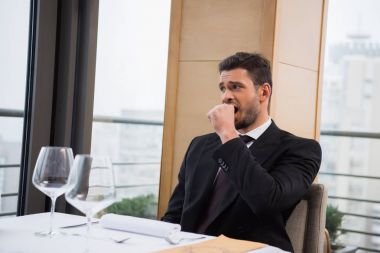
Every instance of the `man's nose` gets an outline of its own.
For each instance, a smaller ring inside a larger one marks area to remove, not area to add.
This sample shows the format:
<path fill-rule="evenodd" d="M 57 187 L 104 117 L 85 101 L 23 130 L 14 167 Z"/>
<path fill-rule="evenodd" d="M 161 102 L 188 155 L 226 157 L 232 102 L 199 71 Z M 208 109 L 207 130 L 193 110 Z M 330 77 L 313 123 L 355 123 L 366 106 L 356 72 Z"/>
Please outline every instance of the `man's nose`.
<path fill-rule="evenodd" d="M 224 103 L 230 103 L 233 99 L 233 95 L 231 91 L 227 90 L 225 90 L 224 94 L 223 92 L 221 96 L 223 104 Z"/>

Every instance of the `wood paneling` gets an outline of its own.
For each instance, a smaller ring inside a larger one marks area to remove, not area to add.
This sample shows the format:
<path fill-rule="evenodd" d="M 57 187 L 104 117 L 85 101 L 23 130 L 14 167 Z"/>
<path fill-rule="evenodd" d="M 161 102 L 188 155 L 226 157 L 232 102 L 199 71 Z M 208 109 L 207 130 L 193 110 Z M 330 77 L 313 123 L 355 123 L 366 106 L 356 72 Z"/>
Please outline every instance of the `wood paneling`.
<path fill-rule="evenodd" d="M 308 138 L 314 138 L 314 126 L 316 110 L 317 90 L 317 80 L 318 74 L 317 72 L 288 65 L 280 63 L 278 65 L 278 79 L 274 87 L 279 95 L 276 102 L 280 105 L 272 116 L 275 120 L 279 127 L 297 135 Z"/>
<path fill-rule="evenodd" d="M 278 36 L 278 61 L 284 63 L 313 70 L 318 72 L 319 66 L 320 40 L 321 36 L 321 26 L 322 16 L 323 0 L 310 0 L 306 1 L 302 0 L 278 0 L 277 17 L 278 20 L 276 29 Z"/>
<path fill-rule="evenodd" d="M 180 39 L 182 6 L 182 0 L 172 0 L 171 8 L 170 33 L 169 42 L 168 63 L 166 91 L 163 136 L 162 153 L 159 191 L 158 212 L 158 218 L 162 216 L 167 207 L 167 204 L 171 194 L 172 171 L 173 165 L 175 123 L 176 113 L 177 88 L 178 84 L 179 60 Z"/>
<path fill-rule="evenodd" d="M 207 112 L 214 106 L 220 103 L 220 95 L 218 87 L 218 80 L 217 62 L 211 62 L 181 62 L 180 65 L 179 82 L 177 102 L 177 106 L 175 140 L 175 150 L 173 166 L 173 175 L 177 175 L 186 150 L 191 140 L 196 136 L 214 131 L 211 126 L 207 117 Z M 177 182 L 177 178 L 173 176 L 172 186 L 174 186 Z"/>
<path fill-rule="evenodd" d="M 319 62 L 318 81 L 317 102 L 316 106 L 317 108 L 315 118 L 316 118 L 315 123 L 315 139 L 319 140 L 320 136 L 320 128 L 321 116 L 322 100 L 323 80 L 324 58 L 325 47 L 326 37 L 327 19 L 328 7 L 328 0 L 324 0 L 323 2 L 323 6 L 322 10 L 323 10 L 321 26 L 320 48 L 319 53 Z"/>
<path fill-rule="evenodd" d="M 325 9 L 324 0 L 312 0 L 308 1 L 296 0 L 278 0 L 276 8 L 276 20 L 273 59 L 273 76 L 274 86 L 271 107 L 271 115 L 281 127 L 297 135 L 317 139 L 319 135 L 319 110 L 321 98 L 320 69 L 320 57 L 323 53 L 323 45 L 321 41 L 323 38 L 325 29 L 323 20 Z"/>
<path fill-rule="evenodd" d="M 273 58 L 274 37 L 275 29 L 276 4 L 276 0 L 266 0 L 268 1 L 264 1 L 263 10 L 264 14 L 263 15 L 263 26 L 261 32 L 262 33 L 261 38 L 261 49 L 260 53 L 266 57 L 267 59 L 272 60 Z"/>
<path fill-rule="evenodd" d="M 183 23 L 181 37 L 181 52 L 180 61 L 191 61 L 198 60 L 203 61 L 216 60 L 220 60 L 238 51 L 261 51 L 262 36 L 265 36 L 264 23 L 269 17 L 264 10 L 264 3 L 274 1 L 256 0 L 241 0 L 237 1 L 225 0 L 184 0 Z M 271 10 L 266 4 L 265 6 L 269 12 Z M 269 44 L 274 43 L 270 40 Z"/>

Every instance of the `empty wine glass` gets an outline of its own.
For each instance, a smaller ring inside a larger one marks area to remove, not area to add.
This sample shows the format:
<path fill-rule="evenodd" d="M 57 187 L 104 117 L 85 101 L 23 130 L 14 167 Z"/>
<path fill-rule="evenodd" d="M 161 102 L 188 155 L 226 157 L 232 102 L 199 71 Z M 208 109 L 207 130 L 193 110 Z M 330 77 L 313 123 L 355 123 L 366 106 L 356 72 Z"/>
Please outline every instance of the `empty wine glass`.
<path fill-rule="evenodd" d="M 58 233 L 53 230 L 53 221 L 55 206 L 56 198 L 65 193 L 71 166 L 72 166 L 74 159 L 72 149 L 67 147 L 42 147 L 39 154 L 35 167 L 33 174 L 32 181 L 35 187 L 45 194 L 50 197 L 51 201 L 50 223 L 48 231 L 36 232 L 36 235 L 43 236 L 51 236 Z"/>
<path fill-rule="evenodd" d="M 93 157 L 89 155 L 76 155 L 69 178 L 68 187 L 65 197 L 68 202 L 86 215 L 87 223 L 87 238 L 90 238 L 90 232 L 91 220 L 95 214 L 115 202 L 116 198 L 114 179 L 114 175 L 110 159 L 106 157 Z"/>

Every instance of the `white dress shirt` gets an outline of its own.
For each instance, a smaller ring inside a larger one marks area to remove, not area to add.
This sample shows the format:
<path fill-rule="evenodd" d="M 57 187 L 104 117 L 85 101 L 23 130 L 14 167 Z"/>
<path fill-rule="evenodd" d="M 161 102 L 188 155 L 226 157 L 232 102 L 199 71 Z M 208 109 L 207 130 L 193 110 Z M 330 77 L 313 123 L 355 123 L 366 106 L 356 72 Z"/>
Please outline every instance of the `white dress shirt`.
<path fill-rule="evenodd" d="M 271 118 L 269 117 L 267 121 L 258 127 L 244 134 L 239 133 L 239 135 L 247 135 L 251 137 L 255 140 L 257 140 L 268 128 L 272 122 Z M 248 148 L 249 147 L 252 145 L 253 141 L 251 141 L 246 144 Z"/>

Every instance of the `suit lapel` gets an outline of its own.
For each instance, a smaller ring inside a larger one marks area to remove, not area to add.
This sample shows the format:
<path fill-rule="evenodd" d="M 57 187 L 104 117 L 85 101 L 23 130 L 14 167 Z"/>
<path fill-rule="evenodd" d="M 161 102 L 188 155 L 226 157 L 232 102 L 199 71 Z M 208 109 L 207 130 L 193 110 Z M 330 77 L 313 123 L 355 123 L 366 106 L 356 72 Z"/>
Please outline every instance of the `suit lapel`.
<path fill-rule="evenodd" d="M 280 130 L 273 121 L 272 123 L 268 128 L 250 147 L 250 149 L 252 153 L 260 164 L 262 165 L 269 159 L 271 155 L 278 147 L 278 146 L 281 142 L 281 134 Z"/>

